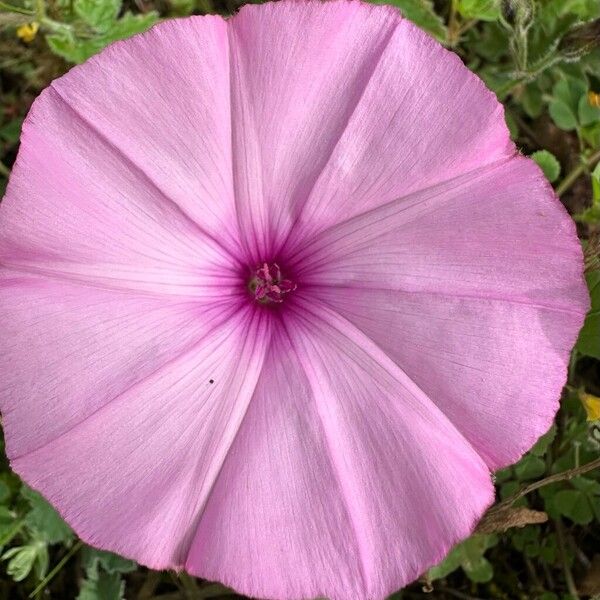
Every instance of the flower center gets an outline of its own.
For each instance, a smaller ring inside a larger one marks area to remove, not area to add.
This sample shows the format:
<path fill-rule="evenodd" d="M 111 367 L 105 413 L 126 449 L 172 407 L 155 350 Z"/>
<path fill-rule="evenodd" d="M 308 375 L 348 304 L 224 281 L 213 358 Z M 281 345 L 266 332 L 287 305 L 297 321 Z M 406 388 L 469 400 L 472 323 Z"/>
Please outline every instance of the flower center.
<path fill-rule="evenodd" d="M 254 275 L 249 283 L 249 288 L 256 301 L 263 304 L 270 303 L 279 303 L 283 302 L 284 296 L 297 288 L 296 284 L 290 280 L 283 278 L 280 268 L 276 263 L 269 264 L 264 262 L 262 266 L 257 268 Z"/>

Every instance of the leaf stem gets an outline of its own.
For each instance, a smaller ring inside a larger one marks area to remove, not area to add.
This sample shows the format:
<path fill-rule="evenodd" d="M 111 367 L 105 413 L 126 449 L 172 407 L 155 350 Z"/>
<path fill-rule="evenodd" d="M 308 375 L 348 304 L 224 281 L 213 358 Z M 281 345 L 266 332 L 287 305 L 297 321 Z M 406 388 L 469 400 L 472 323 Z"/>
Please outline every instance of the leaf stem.
<path fill-rule="evenodd" d="M 592 167 L 600 160 L 600 150 L 599 150 L 586 160 L 584 160 L 565 176 L 560 185 L 556 189 L 556 193 L 559 197 L 567 191 L 583 173 L 583 172 Z"/>
<path fill-rule="evenodd" d="M 50 582 L 59 572 L 64 566 L 83 546 L 83 542 L 80 540 L 76 542 L 57 564 L 28 596 L 29 600 L 38 595 Z"/>

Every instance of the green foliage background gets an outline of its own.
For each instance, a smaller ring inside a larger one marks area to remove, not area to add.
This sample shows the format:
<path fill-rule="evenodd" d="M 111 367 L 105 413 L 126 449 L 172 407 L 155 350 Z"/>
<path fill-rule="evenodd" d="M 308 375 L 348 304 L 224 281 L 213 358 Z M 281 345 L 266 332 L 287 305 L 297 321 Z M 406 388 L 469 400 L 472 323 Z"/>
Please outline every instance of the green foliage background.
<path fill-rule="evenodd" d="M 486 515 L 478 531 L 413 585 L 394 594 L 390 600 L 421 598 L 572 600 L 600 595 L 600 404 L 600 276 L 600 0 L 391 0 L 403 13 L 461 56 L 466 65 L 481 76 L 504 104 L 508 126 L 520 150 L 537 161 L 576 222 L 585 253 L 592 307 L 572 356 L 568 384 L 564 390 L 559 414 L 553 427 L 519 463 L 496 474 L 498 504 Z M 53 79 L 111 43 L 144 30 L 163 19 L 192 14 L 233 14 L 240 5 L 234 0 L 14 0 L 10 3 L 0 1 L 0 195 L 3 191 L 17 151 L 21 123 L 35 95 Z M 169 572 L 151 572 L 123 558 L 85 546 L 40 495 L 23 485 L 2 457 L 0 461 L 0 599 L 47 598 L 90 600 L 240 598 L 225 587 Z"/>

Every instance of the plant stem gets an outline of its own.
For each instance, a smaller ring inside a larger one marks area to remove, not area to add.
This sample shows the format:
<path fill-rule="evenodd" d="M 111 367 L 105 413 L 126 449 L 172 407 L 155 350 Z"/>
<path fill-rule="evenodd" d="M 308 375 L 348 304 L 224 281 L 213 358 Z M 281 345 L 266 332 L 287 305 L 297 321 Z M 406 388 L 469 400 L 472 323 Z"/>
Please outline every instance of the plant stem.
<path fill-rule="evenodd" d="M 586 160 L 582 162 L 569 173 L 567 175 L 556 189 L 556 193 L 559 197 L 567 191 L 583 173 L 583 172 L 592 167 L 600 160 L 600 150 L 599 150 Z"/>
<path fill-rule="evenodd" d="M 456 0 L 451 0 L 448 20 L 447 37 L 447 43 L 450 47 L 454 47 L 458 41 L 458 34 L 457 13 Z"/>
<path fill-rule="evenodd" d="M 29 16 L 34 16 L 34 13 L 32 11 L 0 1 L 0 8 L 12 12 Z"/>
<path fill-rule="evenodd" d="M 575 600 L 579 600 L 579 595 L 574 580 L 573 575 L 568 563 L 565 546 L 565 539 L 563 525 L 559 518 L 555 522 L 555 526 L 559 552 L 563 566 L 568 592 Z"/>
<path fill-rule="evenodd" d="M 38 595 L 58 573 L 64 566 L 83 546 L 83 542 L 79 539 L 57 564 L 28 596 L 31 599 Z"/>
<path fill-rule="evenodd" d="M 509 506 L 522 497 L 537 489 L 559 481 L 569 480 L 575 477 L 598 468 L 600 468 L 600 457 L 579 467 L 567 470 L 550 476 L 526 486 L 510 497 L 497 505 L 498 506 Z"/>

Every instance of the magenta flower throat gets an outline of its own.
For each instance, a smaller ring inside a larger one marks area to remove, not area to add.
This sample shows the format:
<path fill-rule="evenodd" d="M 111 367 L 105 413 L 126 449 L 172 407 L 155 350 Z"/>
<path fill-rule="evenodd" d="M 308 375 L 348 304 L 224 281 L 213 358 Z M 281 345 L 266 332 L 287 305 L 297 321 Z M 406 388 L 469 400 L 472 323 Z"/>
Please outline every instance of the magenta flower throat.
<path fill-rule="evenodd" d="M 8 454 L 14 471 L 51 501 L 82 539 L 156 569 L 183 569 L 255 597 L 277 599 L 378 600 L 416 578 L 470 533 L 494 496 L 490 471 L 516 461 L 551 425 L 566 376 L 567 361 L 588 305 L 575 227 L 536 165 L 519 154 L 509 138 L 500 103 L 460 61 L 391 8 L 342 1 L 291 1 L 245 7 L 234 18 L 196 17 L 168 22 L 111 47 L 52 83 L 35 102 L 24 125 L 19 155 L 0 212 L 0 400 Z"/>

